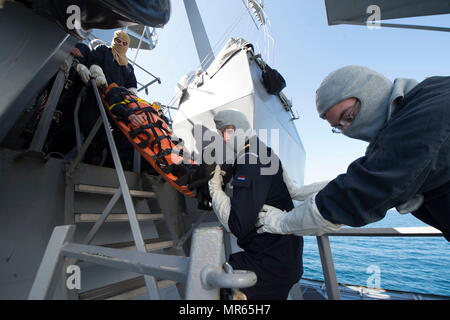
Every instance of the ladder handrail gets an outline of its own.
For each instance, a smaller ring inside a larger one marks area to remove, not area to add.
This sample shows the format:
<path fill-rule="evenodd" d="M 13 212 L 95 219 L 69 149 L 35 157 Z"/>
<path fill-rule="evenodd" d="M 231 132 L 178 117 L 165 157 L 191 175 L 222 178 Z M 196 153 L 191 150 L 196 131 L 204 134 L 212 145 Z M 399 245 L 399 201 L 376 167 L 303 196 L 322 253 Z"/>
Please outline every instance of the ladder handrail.
<path fill-rule="evenodd" d="M 81 104 L 82 99 L 87 90 L 87 86 L 83 86 L 77 98 L 76 105 L 74 111 L 74 122 L 76 138 L 77 146 L 77 152 L 80 152 L 82 145 L 81 140 L 81 136 L 79 118 L 79 112 Z"/>

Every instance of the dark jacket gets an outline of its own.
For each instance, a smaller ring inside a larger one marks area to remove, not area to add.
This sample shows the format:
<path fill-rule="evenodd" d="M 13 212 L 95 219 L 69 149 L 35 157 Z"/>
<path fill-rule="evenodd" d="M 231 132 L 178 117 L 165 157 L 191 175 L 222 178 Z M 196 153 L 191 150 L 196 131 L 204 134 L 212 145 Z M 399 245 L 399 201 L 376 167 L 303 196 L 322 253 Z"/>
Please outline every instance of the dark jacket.
<path fill-rule="evenodd" d="M 80 42 L 76 44 L 75 48 L 79 49 L 83 57 L 76 57 L 76 58 L 79 62 L 80 63 L 86 65 L 88 61 L 91 51 L 89 47 L 85 44 L 81 42 Z"/>
<path fill-rule="evenodd" d="M 255 226 L 259 212 L 264 204 L 270 205 L 286 211 L 293 209 L 293 203 L 282 176 L 281 162 L 276 158 L 279 163 L 277 174 L 269 175 L 261 175 L 261 168 L 265 167 L 258 156 L 255 164 L 250 164 L 250 158 L 257 155 L 245 151 L 245 164 L 235 164 L 232 178 L 233 194 L 231 201 L 231 210 L 228 222 L 230 230 L 237 237 L 238 245 L 245 251 L 231 255 L 229 263 L 236 269 L 253 270 L 258 276 L 258 285 L 265 284 L 291 285 L 298 281 L 302 274 L 302 260 L 303 238 L 291 235 L 281 235 L 265 233 L 259 235 Z"/>
<path fill-rule="evenodd" d="M 102 68 L 106 78 L 109 85 L 114 82 L 121 86 L 127 88 L 137 88 L 137 81 L 134 72 L 134 68 L 130 63 L 126 66 L 120 66 L 115 59 L 110 48 L 104 45 L 100 45 L 94 50 L 90 53 L 89 58 L 87 64 L 88 69 L 93 65 L 98 65 Z"/>
<path fill-rule="evenodd" d="M 135 76 L 133 67 L 129 64 L 126 66 L 120 66 L 114 59 L 111 49 L 104 45 L 100 45 L 90 53 L 87 63 L 87 67 L 89 68 L 93 65 L 97 65 L 101 67 L 105 75 L 108 85 L 114 82 L 121 86 L 127 88 L 137 88 L 137 81 Z M 100 114 L 98 108 L 97 101 L 92 87 L 89 87 L 86 98 L 80 109 L 80 124 L 83 135 L 87 136 L 95 123 Z M 107 142 L 105 137 L 104 139 L 104 143 L 100 144 L 102 145 Z"/>
<path fill-rule="evenodd" d="M 339 176 L 327 185 L 316 197 L 317 206 L 323 217 L 332 222 L 357 227 L 365 225 L 382 219 L 388 210 L 404 203 L 417 194 L 422 194 L 425 199 L 423 204 L 413 215 L 430 225 L 442 231 L 447 240 L 450 242 L 450 77 L 433 77 L 425 80 L 408 93 L 400 103 L 397 109 L 378 135 L 369 145 L 365 156 L 354 161 L 349 167 L 347 173 Z"/>

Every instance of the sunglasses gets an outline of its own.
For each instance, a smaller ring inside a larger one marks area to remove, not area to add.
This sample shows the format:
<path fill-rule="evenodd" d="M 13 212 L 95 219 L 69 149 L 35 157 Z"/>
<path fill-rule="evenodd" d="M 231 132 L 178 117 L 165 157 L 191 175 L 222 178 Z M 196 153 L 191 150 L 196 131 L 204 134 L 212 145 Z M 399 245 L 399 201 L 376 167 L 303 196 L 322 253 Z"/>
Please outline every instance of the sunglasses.
<path fill-rule="evenodd" d="M 114 41 L 119 44 L 125 46 L 129 45 L 127 44 L 129 43 L 118 38 L 115 38 Z"/>
<path fill-rule="evenodd" d="M 341 116 L 339 122 L 339 124 L 333 127 L 332 130 L 333 133 L 340 134 L 352 124 L 355 118 L 359 111 L 360 105 L 359 99 L 358 101 L 357 99 L 353 106 L 345 111 Z"/>

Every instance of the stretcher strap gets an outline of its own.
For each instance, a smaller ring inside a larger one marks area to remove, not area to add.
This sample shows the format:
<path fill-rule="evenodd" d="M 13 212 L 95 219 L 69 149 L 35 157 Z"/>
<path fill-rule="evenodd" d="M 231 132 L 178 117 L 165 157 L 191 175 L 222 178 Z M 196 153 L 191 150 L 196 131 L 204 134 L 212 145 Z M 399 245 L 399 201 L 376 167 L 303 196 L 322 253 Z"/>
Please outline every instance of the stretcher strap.
<path fill-rule="evenodd" d="M 133 99 L 125 99 L 120 102 L 110 105 L 109 108 L 111 111 L 115 106 L 120 105 L 128 105 L 134 102 L 138 105 L 140 105 L 137 103 L 142 103 L 149 104 L 146 101 L 140 98 L 136 99 L 132 98 Z"/>
<path fill-rule="evenodd" d="M 171 138 L 165 135 L 162 135 L 156 138 L 155 139 L 150 145 L 150 149 L 151 147 L 152 151 L 156 143 L 157 145 L 158 143 L 158 146 L 161 150 L 161 141 L 165 139 L 167 139 L 169 141 L 169 145 L 171 141 L 170 139 Z M 170 149 L 172 149 L 171 147 Z"/>
<path fill-rule="evenodd" d="M 151 138 L 150 134 L 146 131 L 145 132 L 145 128 L 149 125 L 146 125 L 129 131 L 129 136 L 133 139 L 137 137 L 142 141 L 137 145 L 141 148 L 146 148 Z M 144 140 L 138 135 L 143 134 L 146 136 L 146 139 Z"/>

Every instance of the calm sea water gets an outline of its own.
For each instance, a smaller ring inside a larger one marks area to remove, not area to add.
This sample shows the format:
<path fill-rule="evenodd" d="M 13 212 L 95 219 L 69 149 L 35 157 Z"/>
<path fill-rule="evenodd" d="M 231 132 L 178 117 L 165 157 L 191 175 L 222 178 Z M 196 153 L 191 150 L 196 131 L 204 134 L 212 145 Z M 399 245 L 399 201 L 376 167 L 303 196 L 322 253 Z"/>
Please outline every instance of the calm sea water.
<path fill-rule="evenodd" d="M 384 237 L 330 237 L 331 247 L 335 265 L 338 282 L 348 284 L 367 286 L 369 278 L 374 274 L 374 269 L 379 271 L 380 287 L 387 289 L 450 296 L 450 244 L 442 237 L 406 237 L 402 238 Z M 323 276 L 317 244 L 315 237 L 304 237 L 304 252 L 303 256 L 304 272 L 304 277 L 323 281 Z M 384 220 L 365 226 L 370 228 L 379 227 L 415 227 L 428 226 L 410 214 L 406 215 L 401 215 L 394 210 L 390 210 Z"/>

